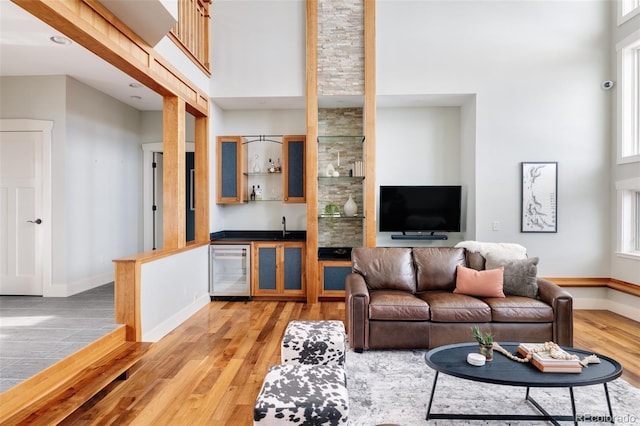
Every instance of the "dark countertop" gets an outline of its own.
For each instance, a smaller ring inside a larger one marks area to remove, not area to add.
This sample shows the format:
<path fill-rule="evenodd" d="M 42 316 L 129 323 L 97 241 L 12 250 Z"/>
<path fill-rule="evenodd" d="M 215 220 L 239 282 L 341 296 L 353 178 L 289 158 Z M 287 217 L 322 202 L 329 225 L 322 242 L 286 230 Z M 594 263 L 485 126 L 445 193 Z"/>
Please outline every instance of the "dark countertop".
<path fill-rule="evenodd" d="M 284 237 L 281 230 L 277 231 L 263 230 L 244 230 L 240 231 L 228 230 L 215 232 L 210 234 L 210 239 L 212 242 L 219 241 L 285 241 L 306 242 L 306 231 L 287 231 Z"/>

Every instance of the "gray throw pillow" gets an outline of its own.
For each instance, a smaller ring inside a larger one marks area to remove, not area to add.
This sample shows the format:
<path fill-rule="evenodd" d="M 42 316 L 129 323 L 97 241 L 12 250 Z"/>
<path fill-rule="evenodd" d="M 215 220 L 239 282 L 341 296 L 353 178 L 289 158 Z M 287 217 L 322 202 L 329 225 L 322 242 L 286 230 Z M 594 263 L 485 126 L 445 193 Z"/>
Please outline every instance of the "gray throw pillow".
<path fill-rule="evenodd" d="M 538 257 L 529 258 L 520 260 L 508 259 L 509 260 L 497 258 L 488 253 L 486 257 L 486 269 L 495 269 L 504 265 L 504 281 L 503 290 L 505 295 L 513 295 L 534 298 L 538 298 L 537 271 Z"/>

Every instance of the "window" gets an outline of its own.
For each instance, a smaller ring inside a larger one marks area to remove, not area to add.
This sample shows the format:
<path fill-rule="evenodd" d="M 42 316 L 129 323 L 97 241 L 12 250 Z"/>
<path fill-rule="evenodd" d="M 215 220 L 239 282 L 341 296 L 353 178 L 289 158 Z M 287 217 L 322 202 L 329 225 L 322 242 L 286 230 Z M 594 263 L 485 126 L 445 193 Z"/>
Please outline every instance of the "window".
<path fill-rule="evenodd" d="M 640 178 L 636 178 L 617 182 L 616 187 L 618 191 L 619 223 L 618 234 L 619 236 L 618 253 L 635 256 L 640 256 Z"/>
<path fill-rule="evenodd" d="M 618 0 L 618 25 L 620 25 L 639 13 L 640 13 L 640 0 Z"/>
<path fill-rule="evenodd" d="M 640 161 L 640 44 L 640 31 L 636 31 L 617 45 L 618 57 L 619 80 L 618 107 L 618 163 L 624 163 Z"/>

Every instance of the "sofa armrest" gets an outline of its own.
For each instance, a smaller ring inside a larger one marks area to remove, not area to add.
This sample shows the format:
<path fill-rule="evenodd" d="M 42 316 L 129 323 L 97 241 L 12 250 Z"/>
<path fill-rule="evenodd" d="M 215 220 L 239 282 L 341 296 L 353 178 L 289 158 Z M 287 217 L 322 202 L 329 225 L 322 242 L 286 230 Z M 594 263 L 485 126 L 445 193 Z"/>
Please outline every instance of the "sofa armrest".
<path fill-rule="evenodd" d="M 350 273 L 345 280 L 346 312 L 347 331 L 350 346 L 359 353 L 367 348 L 369 328 L 368 314 L 369 308 L 369 292 L 364 279 L 359 273 Z"/>
<path fill-rule="evenodd" d="M 554 283 L 543 278 L 537 278 L 539 290 L 540 299 L 552 307 L 554 313 L 553 336 L 553 341 L 562 346 L 573 347 L 573 300 L 571 294 Z"/>

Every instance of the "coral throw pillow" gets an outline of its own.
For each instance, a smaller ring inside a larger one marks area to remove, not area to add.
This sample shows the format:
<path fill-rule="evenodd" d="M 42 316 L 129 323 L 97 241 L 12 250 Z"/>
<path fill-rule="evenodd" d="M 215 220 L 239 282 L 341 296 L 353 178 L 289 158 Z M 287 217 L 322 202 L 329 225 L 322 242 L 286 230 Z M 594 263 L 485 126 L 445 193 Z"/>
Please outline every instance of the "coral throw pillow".
<path fill-rule="evenodd" d="M 458 293 L 472 296 L 483 297 L 497 297 L 504 298 L 503 286 L 504 276 L 504 266 L 495 269 L 479 271 L 459 265 L 457 265 L 456 275 L 456 287 L 453 293 Z"/>

